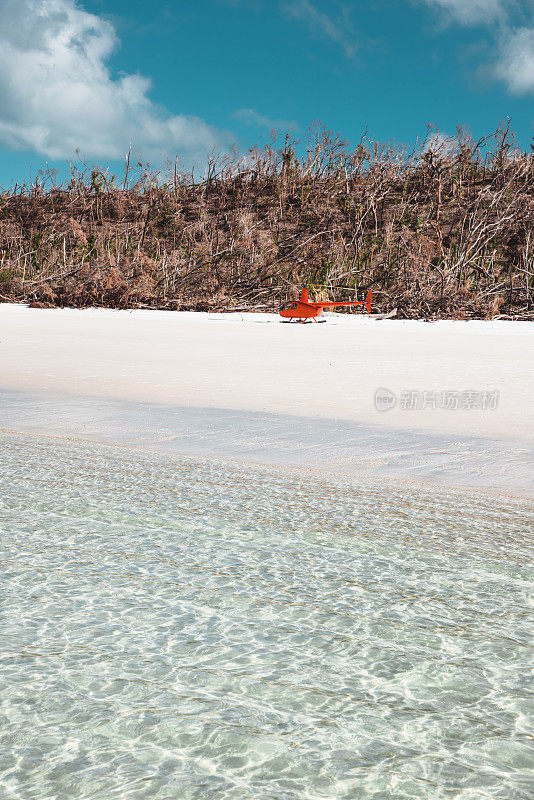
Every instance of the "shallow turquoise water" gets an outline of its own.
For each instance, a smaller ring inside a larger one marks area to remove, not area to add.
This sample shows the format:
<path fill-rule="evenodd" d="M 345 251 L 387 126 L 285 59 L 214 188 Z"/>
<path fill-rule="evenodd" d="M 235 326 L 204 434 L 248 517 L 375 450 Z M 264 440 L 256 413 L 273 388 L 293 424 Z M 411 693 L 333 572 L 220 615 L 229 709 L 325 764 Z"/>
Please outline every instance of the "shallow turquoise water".
<path fill-rule="evenodd" d="M 372 484 L 325 483 L 312 476 L 197 462 L 177 462 L 136 452 L 29 437 L 0 437 L 2 472 L 0 512 L 2 606 L 0 625 L 0 798 L 98 800 L 207 798 L 245 800 L 320 798 L 490 798 L 526 800 L 534 791 L 532 656 L 532 505 L 517 501 Z"/>

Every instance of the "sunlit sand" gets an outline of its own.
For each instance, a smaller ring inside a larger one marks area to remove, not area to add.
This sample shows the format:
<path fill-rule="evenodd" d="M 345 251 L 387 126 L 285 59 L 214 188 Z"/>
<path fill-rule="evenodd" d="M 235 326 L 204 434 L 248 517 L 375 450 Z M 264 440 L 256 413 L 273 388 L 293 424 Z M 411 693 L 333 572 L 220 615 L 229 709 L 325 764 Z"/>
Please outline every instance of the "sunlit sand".
<path fill-rule="evenodd" d="M 341 469 L 345 472 L 387 474 L 393 452 L 396 466 L 388 474 L 415 480 L 446 472 L 444 482 L 476 488 L 501 488 L 524 495 L 531 492 L 532 462 L 529 455 L 534 437 L 534 329 L 529 323 L 497 321 L 380 321 L 356 315 L 332 315 L 324 325 L 281 324 L 276 315 L 207 314 L 148 311 L 72 310 L 40 310 L 5 304 L 0 306 L 0 390 L 36 394 L 56 404 L 49 429 L 61 432 L 60 398 L 78 398 L 78 412 L 71 404 L 68 434 L 98 436 L 98 413 L 89 411 L 86 402 L 115 403 L 108 430 L 120 427 L 123 439 L 131 422 L 129 444 L 153 438 L 163 442 L 162 425 L 169 441 L 188 438 L 188 453 L 209 451 L 210 438 L 216 456 L 262 455 L 256 460 Z M 132 417 L 132 403 L 158 408 L 166 418 L 143 429 L 142 416 Z M 179 431 L 165 409 L 197 409 L 188 433 L 182 414 Z M 0 427 L 23 430 L 26 414 L 13 415 L 13 395 L 8 415 L 5 408 Z M 381 412 L 374 406 L 377 388 L 393 393 L 396 407 Z M 456 396 L 456 407 L 440 407 L 443 392 Z M 210 429 L 203 430 L 201 409 L 211 410 Z M 121 418 L 118 401 L 129 401 L 128 421 Z M 491 480 L 476 479 L 490 469 Z M 417 395 L 420 407 L 405 400 Z M 237 412 L 230 420 L 223 412 Z M 492 400 L 483 408 L 483 397 Z"/>

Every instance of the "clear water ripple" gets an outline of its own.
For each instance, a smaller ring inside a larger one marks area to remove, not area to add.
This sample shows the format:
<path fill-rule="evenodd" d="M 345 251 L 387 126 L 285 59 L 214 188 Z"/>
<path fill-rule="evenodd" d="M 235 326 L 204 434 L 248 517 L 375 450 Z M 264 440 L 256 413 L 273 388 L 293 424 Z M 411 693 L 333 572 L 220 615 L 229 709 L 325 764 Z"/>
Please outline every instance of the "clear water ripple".
<path fill-rule="evenodd" d="M 294 800 L 302 798 L 438 798 L 522 800 L 534 795 L 532 656 L 532 555 L 534 511 L 527 502 L 366 482 L 359 485 L 234 465 L 181 461 L 104 447 L 5 435 L 1 439 L 0 533 L 2 588 L 0 639 L 0 796 L 9 800 L 100 800 L 194 798 Z"/>

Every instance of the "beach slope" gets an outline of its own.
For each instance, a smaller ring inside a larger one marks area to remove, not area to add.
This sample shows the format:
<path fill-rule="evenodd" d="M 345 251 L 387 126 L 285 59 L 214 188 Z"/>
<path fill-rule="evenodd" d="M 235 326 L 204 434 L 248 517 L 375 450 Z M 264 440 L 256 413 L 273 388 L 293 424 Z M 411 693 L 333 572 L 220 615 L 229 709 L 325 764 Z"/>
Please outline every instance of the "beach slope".
<path fill-rule="evenodd" d="M 532 495 L 532 443 L 534 439 L 534 327 L 529 323 L 498 321 L 418 321 L 378 320 L 356 315 L 329 315 L 325 324 L 282 324 L 275 315 L 56 309 L 35 309 L 4 303 L 0 307 L 0 391 L 4 391 L 0 428 L 19 431 L 62 432 L 74 436 L 171 448 L 175 451 L 331 470 L 421 480 Z"/>

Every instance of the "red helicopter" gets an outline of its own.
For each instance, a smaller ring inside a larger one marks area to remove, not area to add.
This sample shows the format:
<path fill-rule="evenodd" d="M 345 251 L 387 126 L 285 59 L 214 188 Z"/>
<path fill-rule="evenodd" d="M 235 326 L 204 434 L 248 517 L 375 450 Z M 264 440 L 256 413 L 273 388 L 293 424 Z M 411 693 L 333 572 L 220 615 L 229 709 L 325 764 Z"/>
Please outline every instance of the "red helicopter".
<path fill-rule="evenodd" d="M 307 287 L 302 289 L 300 300 L 296 301 L 289 301 L 283 304 L 279 312 L 281 317 L 301 322 L 306 322 L 312 320 L 317 323 L 317 319 L 322 313 L 324 308 L 342 307 L 351 306 L 365 306 L 368 313 L 371 313 L 371 306 L 372 290 L 369 290 L 365 301 L 334 302 L 324 301 L 313 302 L 309 301 Z"/>

